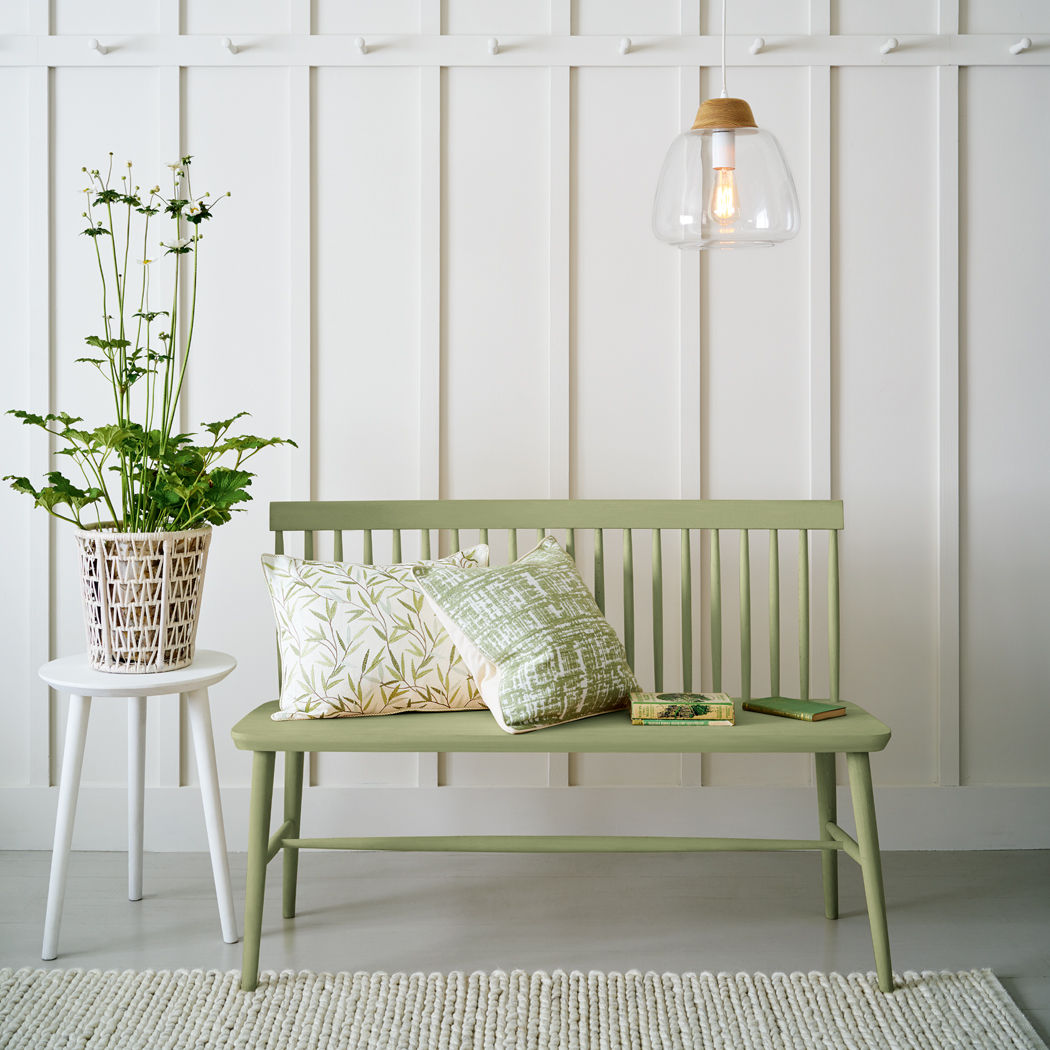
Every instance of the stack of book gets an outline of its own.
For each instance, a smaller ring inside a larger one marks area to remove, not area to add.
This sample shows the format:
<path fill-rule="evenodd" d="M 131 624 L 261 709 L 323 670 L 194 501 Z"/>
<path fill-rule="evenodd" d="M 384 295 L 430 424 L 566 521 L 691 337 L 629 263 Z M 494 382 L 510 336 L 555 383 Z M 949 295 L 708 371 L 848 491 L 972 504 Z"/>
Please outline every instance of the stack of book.
<path fill-rule="evenodd" d="M 734 703 L 726 693 L 632 693 L 630 707 L 632 725 L 721 726 L 731 726 L 735 724 Z"/>

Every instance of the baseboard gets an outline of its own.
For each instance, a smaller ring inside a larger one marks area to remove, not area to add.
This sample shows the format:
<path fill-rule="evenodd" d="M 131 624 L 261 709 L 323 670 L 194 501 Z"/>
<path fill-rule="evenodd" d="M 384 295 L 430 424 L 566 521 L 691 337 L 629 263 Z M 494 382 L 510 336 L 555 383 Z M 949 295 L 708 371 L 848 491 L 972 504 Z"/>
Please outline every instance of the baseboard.
<path fill-rule="evenodd" d="M 805 788 L 675 787 L 500 788 L 310 787 L 304 799 L 304 835 L 493 834 L 606 834 L 812 837 L 816 834 L 813 790 Z M 890 850 L 1050 849 L 1050 786 L 896 787 L 876 788 L 881 844 Z M 145 848 L 152 851 L 204 851 L 206 846 L 200 797 L 196 788 L 147 788 Z M 0 787 L 0 849 L 51 849 L 58 789 Z M 80 793 L 73 848 L 92 850 L 125 850 L 127 797 L 122 787 L 85 786 Z M 230 787 L 222 791 L 228 847 L 236 853 L 247 849 L 248 787 Z M 849 789 L 839 787 L 839 823 L 852 828 Z M 281 795 L 274 793 L 274 824 L 279 823 Z"/>

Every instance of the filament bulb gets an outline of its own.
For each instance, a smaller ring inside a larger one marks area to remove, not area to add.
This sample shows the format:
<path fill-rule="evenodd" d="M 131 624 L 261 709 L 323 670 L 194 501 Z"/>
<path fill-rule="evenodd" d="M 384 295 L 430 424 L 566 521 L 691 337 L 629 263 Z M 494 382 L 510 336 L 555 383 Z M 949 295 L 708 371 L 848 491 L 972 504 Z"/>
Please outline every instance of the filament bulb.
<path fill-rule="evenodd" d="M 734 169 L 730 168 L 720 168 L 715 170 L 715 180 L 710 202 L 710 213 L 718 223 L 725 225 L 733 222 L 740 214 L 739 199 L 736 184 Z"/>
<path fill-rule="evenodd" d="M 735 176 L 735 135 L 733 131 L 715 131 L 712 136 L 712 166 L 714 170 L 714 183 L 709 203 L 709 212 L 713 219 L 721 225 L 731 224 L 741 214 Z"/>

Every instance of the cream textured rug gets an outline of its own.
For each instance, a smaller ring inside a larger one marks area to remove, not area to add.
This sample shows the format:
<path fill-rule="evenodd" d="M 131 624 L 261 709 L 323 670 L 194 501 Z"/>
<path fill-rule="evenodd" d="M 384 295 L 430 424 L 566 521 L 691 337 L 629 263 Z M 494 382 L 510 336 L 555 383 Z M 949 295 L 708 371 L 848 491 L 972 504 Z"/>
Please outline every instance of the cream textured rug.
<path fill-rule="evenodd" d="M 892 995 L 878 993 L 873 974 L 762 974 L 548 973 L 354 974 L 264 973 L 256 992 L 240 992 L 237 973 L 199 970 L 110 972 L 0 969 L 0 1047 L 56 1050 L 210 1050 L 214 1048 L 331 1050 L 621 1050 L 736 1050 L 878 1048 L 889 1050 L 1044 1050 L 1044 1046 L 991 971 L 904 973 Z"/>

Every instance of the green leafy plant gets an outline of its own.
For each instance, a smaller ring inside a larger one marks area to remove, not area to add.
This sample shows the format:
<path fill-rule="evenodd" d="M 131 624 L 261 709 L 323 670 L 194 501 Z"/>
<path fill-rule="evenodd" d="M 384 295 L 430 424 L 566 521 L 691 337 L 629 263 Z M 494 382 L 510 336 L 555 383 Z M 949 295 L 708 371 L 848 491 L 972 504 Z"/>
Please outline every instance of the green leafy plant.
<path fill-rule="evenodd" d="M 8 475 L 3 479 L 54 516 L 82 527 L 104 524 L 122 532 L 174 531 L 228 522 L 239 504 L 250 500 L 251 473 L 244 464 L 263 448 L 295 441 L 231 433 L 231 428 L 246 412 L 200 426 L 207 436 L 176 432 L 175 426 L 193 339 L 202 225 L 213 217 L 216 204 L 207 193 L 194 197 L 190 181 L 190 155 L 171 165 L 172 194 L 166 198 L 157 184 L 143 195 L 132 183 L 132 165 L 115 181 L 111 153 L 106 174 L 83 168 L 88 177 L 85 235 L 91 240 L 101 286 L 101 332 L 84 338 L 92 353 L 76 361 L 97 370 L 112 388 L 114 422 L 87 428 L 82 418 L 63 412 L 42 414 L 10 409 L 9 414 L 52 435 L 59 445 L 55 453 L 70 458 L 81 471 L 83 488 L 55 469 L 39 489 L 26 477 Z M 170 262 L 169 310 L 151 308 L 151 274 Z M 153 218 L 170 223 L 175 236 L 159 244 L 164 256 L 158 260 L 150 257 Z M 188 319 L 179 312 L 182 280 L 189 280 Z M 138 271 L 138 281 L 129 278 L 129 264 Z M 132 248 L 140 246 L 141 258 L 135 261 Z"/>

